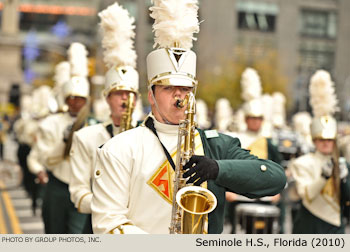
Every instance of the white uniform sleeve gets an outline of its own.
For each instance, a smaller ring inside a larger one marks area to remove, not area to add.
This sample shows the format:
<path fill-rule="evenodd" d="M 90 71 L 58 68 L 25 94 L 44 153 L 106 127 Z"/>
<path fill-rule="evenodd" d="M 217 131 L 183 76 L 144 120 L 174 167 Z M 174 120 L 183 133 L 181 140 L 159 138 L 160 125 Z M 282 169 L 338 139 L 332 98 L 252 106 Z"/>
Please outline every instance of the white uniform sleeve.
<path fill-rule="evenodd" d="M 91 186 L 91 175 L 93 168 L 93 162 L 92 157 L 93 153 L 89 153 L 89 151 L 81 140 L 78 134 L 74 133 L 72 143 L 70 154 L 70 158 L 71 174 L 69 184 L 69 188 L 71 199 L 78 211 L 82 213 L 91 213 L 91 201 L 92 197 Z"/>
<path fill-rule="evenodd" d="M 131 150 L 126 150 L 121 153 L 120 150 L 127 147 L 123 146 L 118 149 L 118 146 L 114 146 L 113 154 L 104 148 L 98 149 L 97 154 L 95 172 L 95 179 L 93 184 L 92 215 L 92 224 L 94 233 L 145 233 L 143 230 L 135 226 L 128 218 L 128 212 L 130 176 L 131 170 L 132 172 L 133 161 L 131 157 Z"/>
<path fill-rule="evenodd" d="M 37 137 L 36 147 L 40 156 L 40 161 L 49 171 L 51 166 L 62 161 L 65 147 L 65 144 L 62 138 L 58 136 L 56 121 L 48 120 L 44 120 L 40 125 Z"/>
<path fill-rule="evenodd" d="M 31 173 L 36 174 L 37 174 L 42 171 L 45 171 L 45 167 L 41 164 L 39 160 L 40 160 L 39 156 L 40 156 L 38 152 L 37 146 L 38 145 L 34 144 L 28 156 L 27 157 L 27 161 L 28 167 Z"/>
<path fill-rule="evenodd" d="M 310 202 L 314 200 L 317 195 L 319 195 L 326 183 L 326 179 L 325 179 L 321 176 L 316 176 L 313 173 L 314 170 L 307 167 L 306 166 L 307 164 L 299 161 L 301 160 L 297 160 L 291 163 L 291 171 L 293 176 L 296 181 L 297 192 L 301 198 L 310 201 Z"/>

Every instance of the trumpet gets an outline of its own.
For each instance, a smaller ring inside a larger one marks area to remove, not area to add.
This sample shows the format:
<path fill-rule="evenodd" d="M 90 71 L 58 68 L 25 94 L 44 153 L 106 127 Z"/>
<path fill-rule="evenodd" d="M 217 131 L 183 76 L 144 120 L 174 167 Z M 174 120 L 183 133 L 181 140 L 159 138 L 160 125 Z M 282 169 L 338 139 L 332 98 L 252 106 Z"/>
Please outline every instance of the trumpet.
<path fill-rule="evenodd" d="M 122 104 L 123 108 L 126 108 L 125 112 L 123 112 L 121 119 L 120 128 L 120 132 L 122 132 L 130 129 L 133 128 L 132 123 L 132 115 L 134 108 L 135 94 L 132 92 L 130 92 L 128 96 L 128 99 Z"/>
<path fill-rule="evenodd" d="M 179 122 L 179 128 L 177 150 L 177 157 L 175 171 L 173 196 L 171 222 L 169 229 L 171 234 L 200 234 L 205 233 L 207 214 L 215 209 L 217 202 L 215 195 L 207 189 L 199 186 L 190 186 L 186 185 L 186 179 L 183 178 L 183 167 L 190 159 L 194 155 L 195 145 L 194 139 L 195 137 L 196 124 L 194 120 L 195 112 L 195 95 L 191 92 L 187 94 L 183 100 L 177 98 L 176 105 L 178 108 L 182 108 L 187 105 L 186 112 L 185 110 L 186 119 Z M 182 150 L 182 140 L 184 137 L 184 145 Z"/>

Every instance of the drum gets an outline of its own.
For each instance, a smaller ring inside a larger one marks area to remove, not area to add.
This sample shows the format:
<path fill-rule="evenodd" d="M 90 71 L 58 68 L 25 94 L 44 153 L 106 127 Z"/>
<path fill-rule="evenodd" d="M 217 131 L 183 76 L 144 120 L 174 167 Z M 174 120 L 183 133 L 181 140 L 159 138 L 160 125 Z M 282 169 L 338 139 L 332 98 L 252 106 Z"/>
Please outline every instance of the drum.
<path fill-rule="evenodd" d="M 250 203 L 241 203 L 236 206 L 236 225 L 238 225 L 237 231 L 240 230 L 244 233 L 249 234 L 260 234 L 279 233 L 278 226 L 278 220 L 280 213 L 280 209 L 273 205 L 262 204 Z"/>

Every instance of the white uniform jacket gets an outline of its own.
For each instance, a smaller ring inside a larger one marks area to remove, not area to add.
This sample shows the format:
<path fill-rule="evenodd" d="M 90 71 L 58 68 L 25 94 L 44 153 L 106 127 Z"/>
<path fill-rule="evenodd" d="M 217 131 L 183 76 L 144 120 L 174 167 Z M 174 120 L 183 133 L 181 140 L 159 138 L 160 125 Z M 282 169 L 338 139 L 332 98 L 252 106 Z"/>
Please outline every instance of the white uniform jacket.
<path fill-rule="evenodd" d="M 71 175 L 69 185 L 69 189 L 72 201 L 80 213 L 91 213 L 92 186 L 91 182 L 94 174 L 94 166 L 96 158 L 96 152 L 98 147 L 99 147 L 112 137 L 105 127 L 109 124 L 113 123 L 110 121 L 102 124 L 102 123 L 86 127 L 79 130 L 74 133 L 70 155 Z M 119 131 L 119 127 L 113 127 L 113 135 L 116 135 Z"/>
<path fill-rule="evenodd" d="M 162 174 L 164 175 L 155 176 L 166 160 L 164 151 L 158 139 L 151 130 L 144 126 L 138 127 L 119 134 L 104 144 L 103 148 L 98 149 L 97 161 L 95 171 L 95 178 L 93 186 L 92 213 L 92 222 L 94 233 L 120 232 L 117 227 L 125 224 L 124 233 L 169 233 L 169 229 L 172 205 L 166 198 L 166 193 L 162 194 L 170 185 L 162 182 L 162 176 L 169 176 L 169 172 Z M 178 134 L 178 125 L 172 125 L 162 124 L 154 119 L 154 124 L 160 139 L 171 155 L 176 151 Z M 158 179 L 159 188 L 151 186 L 153 179 Z M 156 221 L 150 216 L 150 212 L 157 216 Z"/>
<path fill-rule="evenodd" d="M 322 168 L 330 158 L 330 156 L 324 155 L 317 151 L 314 153 L 309 153 L 298 158 L 292 162 L 290 167 L 293 176 L 296 182 L 297 191 L 302 200 L 303 205 L 314 215 L 324 221 L 336 226 L 340 226 L 341 222 L 340 211 L 340 206 L 334 194 L 332 181 L 332 177 L 327 180 L 322 176 Z"/>
<path fill-rule="evenodd" d="M 45 166 L 48 170 L 52 172 L 55 177 L 61 181 L 67 184 L 69 183 L 70 171 L 69 161 L 63 158 L 65 146 L 64 137 L 64 133 L 67 129 L 67 127 L 71 126 L 74 122 L 75 118 L 70 116 L 69 113 L 60 113 L 58 114 L 51 115 L 46 118 L 40 123 L 38 132 L 37 137 L 37 141 L 34 145 L 32 150 L 28 157 L 30 162 L 31 155 L 35 155 L 32 160 L 39 160 L 39 162 Z M 36 174 L 44 169 L 42 166 L 36 166 L 34 161 L 28 163 L 30 171 Z"/>

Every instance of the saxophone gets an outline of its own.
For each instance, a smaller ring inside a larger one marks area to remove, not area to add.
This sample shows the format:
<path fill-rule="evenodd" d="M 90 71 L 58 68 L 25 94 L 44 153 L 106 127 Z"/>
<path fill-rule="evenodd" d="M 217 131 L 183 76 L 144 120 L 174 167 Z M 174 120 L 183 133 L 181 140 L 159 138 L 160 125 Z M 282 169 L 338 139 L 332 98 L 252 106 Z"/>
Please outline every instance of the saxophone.
<path fill-rule="evenodd" d="M 176 107 L 181 108 L 187 105 L 187 108 L 185 112 L 186 116 L 185 120 L 180 121 L 179 128 L 177 150 L 177 157 L 175 171 L 173 197 L 171 223 L 169 229 L 171 234 L 201 234 L 205 233 L 205 225 L 207 217 L 207 214 L 215 209 L 217 202 L 215 195 L 207 189 L 199 186 L 192 186 L 186 185 L 186 179 L 183 178 L 183 167 L 194 154 L 195 146 L 194 140 L 195 136 L 196 124 L 194 121 L 195 111 L 195 95 L 190 91 L 183 100 L 177 99 Z M 184 145 L 182 150 L 182 140 L 184 137 Z"/>
<path fill-rule="evenodd" d="M 123 113 L 121 117 L 120 128 L 120 132 L 122 132 L 130 129 L 133 128 L 132 123 L 132 115 L 134 108 L 135 94 L 132 92 L 130 92 L 128 96 L 128 98 L 122 105 L 122 106 L 127 109 Z"/>

